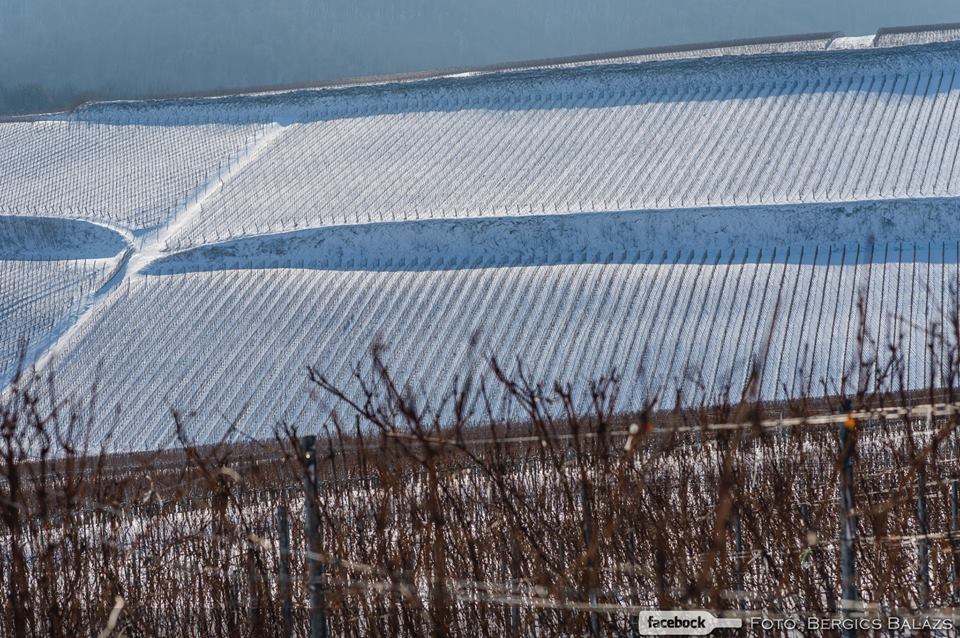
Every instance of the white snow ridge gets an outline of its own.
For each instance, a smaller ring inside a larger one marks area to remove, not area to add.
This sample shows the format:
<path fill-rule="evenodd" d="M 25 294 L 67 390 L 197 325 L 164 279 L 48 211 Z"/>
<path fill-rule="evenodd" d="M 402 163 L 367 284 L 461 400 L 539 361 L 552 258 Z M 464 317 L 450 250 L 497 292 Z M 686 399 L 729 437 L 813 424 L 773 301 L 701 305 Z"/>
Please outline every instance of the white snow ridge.
<path fill-rule="evenodd" d="M 627 56 L 376 84 L 213 98 L 91 104 L 66 114 L 0 124 L 0 377 L 11 381 L 25 343 L 26 365 L 56 377 L 58 397 L 81 399 L 97 386 L 95 445 L 112 429 L 111 450 L 136 451 L 170 445 L 171 408 L 190 414 L 189 425 L 199 443 L 218 441 L 232 421 L 242 437 L 269 438 L 277 421 L 318 424 L 337 406 L 310 389 L 305 370 L 311 365 L 345 388 L 379 338 L 396 379 L 438 406 L 458 378 L 489 379 L 491 356 L 510 367 L 519 359 L 536 382 L 568 382 L 585 409 L 590 381 L 615 370 L 622 376 L 619 409 L 632 411 L 656 395 L 660 407 L 709 405 L 739 398 L 756 362 L 756 394 L 765 401 L 839 394 L 873 386 L 897 342 L 907 390 L 941 383 L 945 360 L 955 348 L 943 329 L 960 308 L 956 293 L 960 260 L 960 30 L 882 32 L 868 38 L 827 39 Z"/>

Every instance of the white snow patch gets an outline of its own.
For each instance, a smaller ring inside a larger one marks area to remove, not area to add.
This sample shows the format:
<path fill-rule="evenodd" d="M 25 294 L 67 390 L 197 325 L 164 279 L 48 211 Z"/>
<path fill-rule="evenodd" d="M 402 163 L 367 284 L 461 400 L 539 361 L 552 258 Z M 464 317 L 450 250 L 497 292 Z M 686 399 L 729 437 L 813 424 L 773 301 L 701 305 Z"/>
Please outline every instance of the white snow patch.
<path fill-rule="evenodd" d="M 829 50 L 842 50 L 857 49 L 872 48 L 874 43 L 875 35 L 866 35 L 864 36 L 851 36 L 839 37 L 832 40 L 829 46 Z"/>

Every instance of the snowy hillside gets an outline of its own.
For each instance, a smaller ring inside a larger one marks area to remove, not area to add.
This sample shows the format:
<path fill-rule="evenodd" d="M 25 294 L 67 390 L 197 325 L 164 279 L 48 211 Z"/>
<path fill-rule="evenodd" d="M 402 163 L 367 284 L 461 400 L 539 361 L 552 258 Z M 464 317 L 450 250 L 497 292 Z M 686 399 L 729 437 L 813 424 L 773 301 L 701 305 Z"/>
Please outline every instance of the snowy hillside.
<path fill-rule="evenodd" d="M 230 161 L 254 142 L 262 127 L 214 125 L 182 126 L 145 126 L 127 123 L 84 123 L 53 121 L 3 123 L 0 133 L 0 214 L 38 215 L 104 221 L 135 231 L 164 223 L 199 186 L 224 170 Z"/>
<path fill-rule="evenodd" d="M 819 49 L 786 44 L 749 54 L 613 61 L 364 86 L 198 100 L 98 104 L 31 122 L 0 122 L 0 374 L 9 379 L 23 337 L 41 374 L 55 373 L 61 394 L 79 398 L 95 384 L 99 392 L 97 441 L 120 419 L 111 446 L 128 451 L 170 444 L 171 408 L 191 413 L 188 424 L 200 441 L 217 441 L 232 421 L 246 437 L 268 437 L 277 420 L 316 425 L 335 407 L 307 387 L 305 368 L 314 366 L 345 387 L 375 341 L 387 344 L 386 360 L 398 377 L 434 407 L 465 376 L 488 377 L 490 356 L 512 369 L 519 357 L 536 382 L 571 382 L 577 401 L 586 406 L 590 381 L 615 370 L 624 378 L 619 407 L 634 410 L 656 396 L 660 406 L 711 404 L 739 397 L 756 362 L 759 397 L 771 400 L 872 389 L 894 358 L 908 390 L 945 383 L 944 363 L 957 346 L 948 328 L 956 311 L 960 253 L 960 45 L 939 32 L 827 42 Z"/>
<path fill-rule="evenodd" d="M 857 365 L 858 302 L 864 289 L 869 340 L 866 355 L 887 363 L 886 343 L 902 339 L 908 356 L 907 384 L 918 388 L 939 371 L 947 349 L 939 342 L 932 355 L 927 351 L 927 321 L 957 304 L 946 291 L 957 276 L 957 241 L 949 245 L 903 244 L 821 246 L 816 248 L 689 252 L 672 248 L 667 254 L 590 255 L 581 263 L 543 265 L 532 261 L 485 268 L 456 262 L 422 270 L 316 270 L 291 266 L 145 276 L 117 290 L 65 345 L 56 367 L 77 393 L 97 381 L 102 393 L 119 399 L 100 408 L 105 419 L 117 404 L 139 428 L 129 434 L 158 445 L 170 428 L 165 406 L 197 406 L 196 427 L 206 441 L 236 418 L 243 433 L 264 437 L 263 414 L 305 423 L 321 419 L 330 405 L 310 398 L 304 372 L 312 364 L 344 386 L 379 335 L 389 344 L 386 361 L 411 388 L 429 388 L 434 402 L 467 374 L 486 376 L 486 357 L 495 356 L 510 369 L 518 355 L 536 380 L 572 382 L 583 408 L 589 399 L 587 382 L 615 369 L 623 371 L 628 391 L 619 401 L 624 408 L 641 408 L 644 400 L 658 394 L 669 408 L 677 391 L 690 403 L 740 397 L 753 357 L 762 360 L 761 394 L 772 399 L 839 392 L 842 374 L 851 373 L 847 391 L 872 382 Z M 99 375 L 90 362 L 98 359 L 111 364 Z"/>
<path fill-rule="evenodd" d="M 955 117 L 960 96 L 960 83 L 953 68 L 922 70 L 906 74 L 867 68 L 855 76 L 840 72 L 833 78 L 796 78 L 790 81 L 764 80 L 748 84 L 718 76 L 713 82 L 688 89 L 646 90 L 639 82 L 623 90 L 538 99 L 520 107 L 404 112 L 292 125 L 283 136 L 204 205 L 204 212 L 172 239 L 177 247 L 237 236 L 340 223 L 439 218 L 547 214 L 585 211 L 870 199 L 953 195 L 960 193 L 960 165 L 955 160 L 960 137 L 960 118 Z"/>

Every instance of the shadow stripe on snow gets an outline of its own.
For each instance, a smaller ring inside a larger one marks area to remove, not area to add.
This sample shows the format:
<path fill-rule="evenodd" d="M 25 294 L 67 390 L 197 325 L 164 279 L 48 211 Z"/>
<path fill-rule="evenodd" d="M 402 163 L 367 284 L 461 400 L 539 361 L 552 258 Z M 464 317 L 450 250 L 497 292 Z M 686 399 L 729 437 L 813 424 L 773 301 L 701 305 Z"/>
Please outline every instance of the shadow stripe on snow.
<path fill-rule="evenodd" d="M 652 251 L 654 261 L 669 260 L 676 246 L 696 252 L 708 250 L 755 249 L 773 245 L 814 245 L 883 242 L 925 243 L 960 237 L 960 198 L 933 198 L 823 204 L 684 209 L 485 218 L 439 219 L 332 226 L 236 239 L 186 250 L 157 259 L 141 272 L 147 275 L 288 267 L 332 270 L 415 271 L 494 267 L 518 265 L 630 262 Z"/>
<path fill-rule="evenodd" d="M 97 259 L 116 257 L 130 246 L 130 239 L 120 232 L 102 224 L 81 220 L 30 216 L 0 215 L 0 260 L 37 261 Z"/>

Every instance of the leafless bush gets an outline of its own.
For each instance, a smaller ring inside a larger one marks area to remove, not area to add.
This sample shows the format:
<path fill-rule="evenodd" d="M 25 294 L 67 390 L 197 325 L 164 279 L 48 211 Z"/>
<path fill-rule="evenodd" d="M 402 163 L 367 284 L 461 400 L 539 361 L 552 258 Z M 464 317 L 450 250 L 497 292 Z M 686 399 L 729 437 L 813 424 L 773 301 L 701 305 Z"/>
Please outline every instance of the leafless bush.
<path fill-rule="evenodd" d="M 838 536 L 843 460 L 850 457 L 856 506 L 856 585 L 869 613 L 906 614 L 956 605 L 960 590 L 957 556 L 958 422 L 952 381 L 919 394 L 896 387 L 898 355 L 892 349 L 888 367 L 861 356 L 858 364 L 887 381 L 859 386 L 852 395 L 769 406 L 748 400 L 707 410 L 657 412 L 655 397 L 637 414 L 618 411 L 616 374 L 591 384 L 592 412 L 579 413 L 567 387 L 537 387 L 520 372 L 509 376 L 493 361 L 496 380 L 525 415 L 523 421 L 500 419 L 485 386 L 465 384 L 450 395 L 454 423 L 422 407 L 397 386 L 376 349 L 373 353 L 374 382 L 364 377 L 362 400 L 310 369 L 310 379 L 340 406 L 320 432 L 315 447 L 305 447 L 306 425 L 280 424 L 274 441 L 256 445 L 192 446 L 174 413 L 170 423 L 181 444 L 176 450 L 112 457 L 84 445 L 83 406 L 40 413 L 37 386 L 14 384 L 3 403 L 0 455 L 3 602 L 0 633 L 11 636 L 152 635 L 243 636 L 308 635 L 309 617 L 321 614 L 332 635 L 631 635 L 636 614 L 644 608 L 706 608 L 729 614 L 842 613 Z M 312 553 L 305 522 L 308 509 L 318 520 Z M 307 573 L 316 567 L 315 610 L 311 604 Z M 289 524 L 290 552 L 285 553 L 281 517 Z M 465 413 L 475 396 L 484 413 Z M 946 365 L 956 368 L 954 348 Z M 316 483 L 304 483 L 314 467 Z"/>

